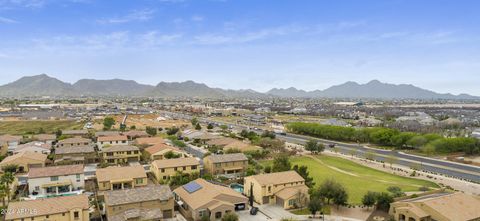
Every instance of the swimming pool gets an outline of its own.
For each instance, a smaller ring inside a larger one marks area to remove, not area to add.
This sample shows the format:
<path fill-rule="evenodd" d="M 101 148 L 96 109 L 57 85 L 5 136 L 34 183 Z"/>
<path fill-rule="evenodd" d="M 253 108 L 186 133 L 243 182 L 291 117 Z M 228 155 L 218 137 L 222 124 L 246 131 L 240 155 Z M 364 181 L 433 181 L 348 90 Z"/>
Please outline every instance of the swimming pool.
<path fill-rule="evenodd" d="M 236 183 L 234 183 L 230 185 L 230 189 L 231 188 L 236 191 L 240 193 L 243 193 L 244 189 L 243 185 Z"/>

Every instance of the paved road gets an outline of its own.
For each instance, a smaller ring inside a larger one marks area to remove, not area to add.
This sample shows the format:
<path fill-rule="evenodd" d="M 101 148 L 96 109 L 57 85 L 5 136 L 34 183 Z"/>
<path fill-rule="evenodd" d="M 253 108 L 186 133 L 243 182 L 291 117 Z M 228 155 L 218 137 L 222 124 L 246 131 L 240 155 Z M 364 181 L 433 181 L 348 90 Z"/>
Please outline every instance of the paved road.
<path fill-rule="evenodd" d="M 315 139 L 323 143 L 328 144 L 335 143 L 337 148 L 343 153 L 348 155 L 352 152 L 352 148 L 356 150 L 356 155 L 360 157 L 365 157 L 366 153 L 372 152 L 375 153 L 375 159 L 381 161 L 385 161 L 385 156 L 392 155 L 396 157 L 396 163 L 405 166 L 410 167 L 413 165 L 421 165 L 421 169 L 432 173 L 436 173 L 451 177 L 467 180 L 480 183 L 480 167 L 462 164 L 430 158 L 417 156 L 394 151 L 369 148 L 356 144 L 350 144 L 316 138 L 300 135 L 287 133 L 286 135 L 277 135 L 277 138 L 293 143 L 303 144 L 309 139 Z M 163 112 L 179 118 L 190 119 L 193 118 L 188 115 L 179 113 Z M 235 124 L 227 124 L 232 128 L 241 130 L 244 129 L 249 129 L 247 126 Z M 226 122 L 216 122 L 206 118 L 199 118 L 200 121 L 204 123 L 211 123 L 226 124 Z M 261 133 L 261 130 L 256 130 L 257 133 Z"/>
<path fill-rule="evenodd" d="M 410 167 L 413 165 L 421 165 L 421 169 L 430 172 L 443 174 L 449 176 L 468 180 L 480 183 L 480 167 L 478 167 L 440 160 L 412 155 L 394 151 L 369 148 L 355 144 L 349 144 L 319 139 L 293 134 L 289 134 L 285 135 L 277 135 L 277 138 L 294 143 L 303 144 L 309 139 L 315 139 L 323 143 L 328 144 L 335 143 L 339 151 L 347 155 L 349 155 L 355 148 L 357 156 L 364 157 L 368 151 L 375 153 L 375 159 L 379 161 L 386 161 L 385 156 L 392 155 L 397 159 L 395 163 L 405 166 Z"/>

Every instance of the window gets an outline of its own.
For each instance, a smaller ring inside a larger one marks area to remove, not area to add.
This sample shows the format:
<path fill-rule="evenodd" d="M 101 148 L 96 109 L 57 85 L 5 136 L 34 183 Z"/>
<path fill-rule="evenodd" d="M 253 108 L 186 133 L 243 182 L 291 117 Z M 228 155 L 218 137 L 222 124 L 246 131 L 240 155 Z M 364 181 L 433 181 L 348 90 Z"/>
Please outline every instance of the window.
<path fill-rule="evenodd" d="M 271 186 L 268 187 L 268 192 L 271 192 Z"/>
<path fill-rule="evenodd" d="M 165 171 L 164 167 L 163 169 L 162 167 L 161 172 L 164 173 Z"/>
<path fill-rule="evenodd" d="M 127 155 L 130 155 L 132 152 L 131 151 L 127 151 Z"/>
<path fill-rule="evenodd" d="M 292 199 L 288 201 L 288 205 L 291 206 L 295 205 L 296 201 L 295 199 Z"/>
<path fill-rule="evenodd" d="M 108 156 L 113 156 L 114 154 L 110 152 L 105 154 Z"/>
<path fill-rule="evenodd" d="M 58 181 L 59 180 L 58 176 L 53 176 L 49 178 L 51 179 L 49 180 L 54 181 Z"/>
<path fill-rule="evenodd" d="M 31 220 L 34 220 L 34 217 L 32 217 Z"/>
<path fill-rule="evenodd" d="M 137 178 L 136 180 L 136 184 L 143 184 L 143 179 L 141 178 Z"/>
<path fill-rule="evenodd" d="M 35 186 L 35 191 L 40 191 L 40 187 L 39 186 Z"/>
<path fill-rule="evenodd" d="M 175 166 L 174 171 L 177 171 L 177 167 L 176 168 Z"/>
<path fill-rule="evenodd" d="M 197 166 L 195 165 L 193 166 L 191 166 L 191 168 L 192 170 L 196 170 L 197 168 Z"/>
<path fill-rule="evenodd" d="M 47 220 L 49 217 L 49 215 L 46 215 Z"/>
<path fill-rule="evenodd" d="M 80 178 L 81 178 L 80 174 L 77 174 L 76 177 L 76 182 L 80 182 L 81 181 Z"/>
<path fill-rule="evenodd" d="M 65 213 L 62 213 L 62 216 L 65 216 Z"/>
<path fill-rule="evenodd" d="M 138 151 L 136 150 L 135 149 L 134 154 L 138 154 Z"/>
<path fill-rule="evenodd" d="M 208 215 L 206 210 L 201 210 L 200 212 L 199 210 L 199 215 L 200 217 L 207 216 Z"/>
<path fill-rule="evenodd" d="M 122 143 L 126 143 L 126 141 L 122 141 Z"/>
<path fill-rule="evenodd" d="M 79 213 L 80 212 L 76 211 L 74 213 L 74 219 L 79 219 Z"/>
<path fill-rule="evenodd" d="M 163 176 L 163 180 L 166 180 L 167 178 L 167 176 Z"/>
<path fill-rule="evenodd" d="M 186 170 L 186 167 L 184 165 L 182 169 L 185 170 Z"/>

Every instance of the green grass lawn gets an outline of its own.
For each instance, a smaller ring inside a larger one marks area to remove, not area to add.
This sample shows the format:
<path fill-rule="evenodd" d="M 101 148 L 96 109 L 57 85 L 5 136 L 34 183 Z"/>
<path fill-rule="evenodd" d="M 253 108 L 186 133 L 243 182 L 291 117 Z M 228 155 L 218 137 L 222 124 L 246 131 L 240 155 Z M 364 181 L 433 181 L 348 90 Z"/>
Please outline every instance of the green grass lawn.
<path fill-rule="evenodd" d="M 438 188 L 438 185 L 432 182 L 423 180 L 399 176 L 370 168 L 342 158 L 320 155 L 315 156 L 318 161 L 308 157 L 296 157 L 290 158 L 292 166 L 296 164 L 300 165 L 304 165 L 308 167 L 310 175 L 314 178 L 316 185 L 321 184 L 325 179 L 332 178 L 344 185 L 348 192 L 349 196 L 349 202 L 353 204 L 361 204 L 361 199 L 365 193 L 369 191 L 380 192 L 387 192 L 387 188 L 390 186 L 398 186 L 404 191 L 418 191 L 419 187 L 424 186 Z M 272 163 L 272 161 L 263 161 L 262 165 L 268 165 Z"/>
<path fill-rule="evenodd" d="M 80 129 L 83 127 L 83 123 L 79 123 L 75 121 L 61 120 L 53 120 L 49 121 L 0 121 L 0 130 L 1 134 L 7 134 L 22 135 L 28 133 L 38 133 L 41 127 L 47 133 L 54 133 L 58 129 L 64 130 L 75 129 Z"/>

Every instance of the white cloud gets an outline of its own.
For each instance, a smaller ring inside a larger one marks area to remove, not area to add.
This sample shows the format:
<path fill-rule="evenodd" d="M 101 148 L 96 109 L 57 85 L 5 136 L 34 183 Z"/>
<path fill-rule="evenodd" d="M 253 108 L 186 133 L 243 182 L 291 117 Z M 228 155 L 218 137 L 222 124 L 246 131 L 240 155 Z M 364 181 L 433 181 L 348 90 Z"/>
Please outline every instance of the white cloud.
<path fill-rule="evenodd" d="M 46 3 L 46 0 L 0 0 L 0 9 L 6 10 L 4 9 L 23 8 L 39 8 L 43 7 Z"/>
<path fill-rule="evenodd" d="M 242 43 L 250 42 L 258 40 L 265 39 L 270 37 L 274 37 L 283 36 L 303 31 L 305 28 L 297 26 L 292 25 L 290 26 L 284 26 L 273 28 L 267 28 L 252 32 L 243 33 L 239 33 L 223 34 L 224 33 L 216 34 L 211 33 L 199 35 L 194 37 L 194 42 L 198 44 L 211 45 L 219 44 Z"/>
<path fill-rule="evenodd" d="M 1 17 L 0 15 L 0 23 L 10 24 L 17 23 L 19 22 L 17 21 L 16 20 L 4 17 Z"/>
<path fill-rule="evenodd" d="M 191 17 L 191 20 L 196 22 L 200 22 L 204 20 L 204 17 L 203 16 L 195 15 Z"/>
<path fill-rule="evenodd" d="M 124 16 L 111 18 L 97 20 L 98 23 L 103 24 L 108 24 L 125 23 L 137 21 L 147 21 L 153 18 L 153 16 L 155 12 L 155 10 L 149 9 L 144 9 L 142 10 L 135 10 L 128 14 Z"/>

